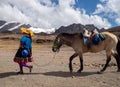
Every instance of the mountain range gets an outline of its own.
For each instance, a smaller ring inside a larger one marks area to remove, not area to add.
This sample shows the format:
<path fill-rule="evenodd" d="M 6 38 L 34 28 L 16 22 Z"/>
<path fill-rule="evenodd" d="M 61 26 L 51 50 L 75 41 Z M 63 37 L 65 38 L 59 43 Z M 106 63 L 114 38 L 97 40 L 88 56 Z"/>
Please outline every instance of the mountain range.
<path fill-rule="evenodd" d="M 13 22 L 8 22 L 1 20 L 0 21 L 0 33 L 19 33 L 20 31 L 20 27 L 30 28 L 32 26 L 28 24 L 24 24 L 17 22 L 11 21 Z"/>
<path fill-rule="evenodd" d="M 75 24 L 72 24 L 68 26 L 62 26 L 54 32 L 56 33 L 54 34 L 64 33 L 62 32 L 71 33 L 78 33 L 82 32 L 84 28 L 85 28 L 90 31 L 95 30 L 93 29 L 97 29 L 99 31 L 101 30 L 99 29 L 92 24 L 87 25 L 77 24 L 73 23 Z"/>
<path fill-rule="evenodd" d="M 88 29 L 89 31 L 93 31 L 91 30 L 96 29 L 101 32 L 102 31 L 108 31 L 114 33 L 118 35 L 120 35 L 120 26 L 115 27 L 107 29 L 103 29 L 105 28 L 101 29 L 97 28 L 96 26 L 92 24 L 85 25 L 79 24 L 81 23 L 76 24 L 76 23 L 66 26 L 61 26 L 60 28 L 56 29 L 52 28 L 50 29 L 36 28 L 32 27 L 30 24 L 26 24 L 12 21 L 13 22 L 9 22 L 2 20 L 0 20 L 0 33 L 20 33 L 20 27 L 28 28 L 32 30 L 34 32 L 40 34 L 38 33 L 53 34 L 57 34 L 65 32 L 68 33 L 78 33 L 82 32 L 84 28 Z"/>

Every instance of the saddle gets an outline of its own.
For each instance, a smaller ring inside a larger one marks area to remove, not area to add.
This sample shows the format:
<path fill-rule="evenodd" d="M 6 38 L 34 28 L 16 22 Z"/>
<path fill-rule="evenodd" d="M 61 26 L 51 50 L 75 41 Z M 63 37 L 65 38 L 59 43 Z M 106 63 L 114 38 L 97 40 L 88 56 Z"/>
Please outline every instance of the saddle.
<path fill-rule="evenodd" d="M 88 31 L 85 31 L 83 35 L 84 45 L 87 46 L 94 45 L 98 45 L 100 42 L 101 41 L 105 40 L 106 36 L 105 38 L 105 35 L 104 35 L 100 33 L 99 34 L 96 30 L 94 31 L 90 34 L 88 34 Z"/>

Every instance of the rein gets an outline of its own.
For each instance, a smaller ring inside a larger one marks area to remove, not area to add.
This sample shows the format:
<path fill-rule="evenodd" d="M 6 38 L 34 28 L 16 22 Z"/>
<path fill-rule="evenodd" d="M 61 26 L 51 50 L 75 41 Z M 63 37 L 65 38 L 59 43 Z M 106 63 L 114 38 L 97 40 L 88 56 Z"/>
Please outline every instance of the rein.
<path fill-rule="evenodd" d="M 41 67 L 43 67 L 47 66 L 52 63 L 55 58 L 56 54 L 56 51 L 52 59 L 50 59 L 52 60 L 45 64 L 41 65 L 40 65 L 34 62 L 35 65 Z"/>

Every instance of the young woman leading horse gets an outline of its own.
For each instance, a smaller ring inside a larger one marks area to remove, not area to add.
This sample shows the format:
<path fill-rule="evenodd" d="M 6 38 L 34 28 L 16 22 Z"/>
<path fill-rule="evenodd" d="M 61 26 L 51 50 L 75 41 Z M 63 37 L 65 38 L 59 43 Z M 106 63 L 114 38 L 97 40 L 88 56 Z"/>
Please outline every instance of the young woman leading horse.
<path fill-rule="evenodd" d="M 69 66 L 70 72 L 73 72 L 72 64 L 72 60 L 76 57 L 79 56 L 80 61 L 81 65 L 79 70 L 77 71 L 80 72 L 83 70 L 83 53 L 90 52 L 94 52 L 92 53 L 103 51 L 101 50 L 105 50 L 107 59 L 106 60 L 105 66 L 98 72 L 101 73 L 105 71 L 111 59 L 111 56 L 114 56 L 116 60 L 117 64 L 117 66 L 118 70 L 116 71 L 120 72 L 120 41 L 117 37 L 117 36 L 111 33 L 107 32 L 102 32 L 101 34 L 105 36 L 105 39 L 103 41 L 101 40 L 98 45 L 90 45 L 90 47 L 86 46 L 84 43 L 84 41 L 82 33 L 73 34 L 63 33 L 59 34 L 56 38 L 55 40 L 52 48 L 53 52 L 55 52 L 59 51 L 60 47 L 64 44 L 73 48 L 75 52 L 70 58 L 69 61 Z"/>

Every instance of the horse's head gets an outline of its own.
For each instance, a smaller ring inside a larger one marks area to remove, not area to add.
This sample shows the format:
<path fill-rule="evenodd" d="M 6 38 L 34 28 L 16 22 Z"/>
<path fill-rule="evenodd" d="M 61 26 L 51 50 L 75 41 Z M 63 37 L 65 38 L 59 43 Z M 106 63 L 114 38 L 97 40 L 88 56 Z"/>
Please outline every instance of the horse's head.
<path fill-rule="evenodd" d="M 61 40 L 60 35 L 58 35 L 55 40 L 53 45 L 52 50 L 54 52 L 58 52 L 63 43 L 62 38 Z"/>

